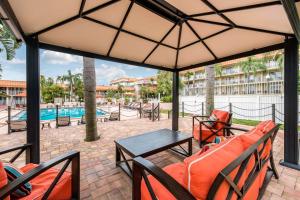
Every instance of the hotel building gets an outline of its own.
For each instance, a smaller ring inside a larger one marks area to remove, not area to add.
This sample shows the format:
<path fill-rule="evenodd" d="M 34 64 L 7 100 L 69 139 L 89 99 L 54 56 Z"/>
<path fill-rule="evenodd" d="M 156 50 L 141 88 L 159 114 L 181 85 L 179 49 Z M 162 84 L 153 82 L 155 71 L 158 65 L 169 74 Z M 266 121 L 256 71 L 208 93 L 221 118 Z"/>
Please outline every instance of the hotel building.
<path fill-rule="evenodd" d="M 26 103 L 26 82 L 24 81 L 3 80 L 2 80 L 0 80 L 0 105 L 25 105 Z"/>
<path fill-rule="evenodd" d="M 279 67 L 275 61 L 271 61 L 266 64 L 265 70 L 257 70 L 256 73 L 250 72 L 249 75 L 245 74 L 242 70 L 241 66 L 238 65 L 241 60 L 242 59 L 229 62 L 222 63 L 221 68 L 221 75 L 215 75 L 215 95 L 252 95 L 250 94 L 260 95 L 279 94 L 283 95 L 283 83 L 284 85 L 283 76 L 283 69 Z M 185 84 L 183 94 L 185 96 L 205 95 L 206 80 L 205 82 L 205 68 L 199 68 L 192 71 L 193 75 L 188 80 L 182 73 L 182 79 Z"/>

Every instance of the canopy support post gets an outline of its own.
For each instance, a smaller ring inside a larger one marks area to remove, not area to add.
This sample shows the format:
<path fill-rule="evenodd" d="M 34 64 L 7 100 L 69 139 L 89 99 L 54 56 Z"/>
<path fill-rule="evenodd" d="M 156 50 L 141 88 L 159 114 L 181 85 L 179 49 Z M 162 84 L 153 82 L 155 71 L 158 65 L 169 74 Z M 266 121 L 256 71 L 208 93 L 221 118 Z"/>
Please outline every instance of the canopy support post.
<path fill-rule="evenodd" d="M 174 131 L 178 131 L 179 113 L 179 72 L 176 70 L 177 71 L 173 72 L 173 79 L 172 96 L 172 130 Z"/>
<path fill-rule="evenodd" d="M 27 103 L 27 143 L 33 144 L 32 145 L 31 149 L 26 152 L 26 161 L 39 164 L 40 160 L 40 74 L 39 51 L 39 44 L 37 38 L 29 38 L 26 41 L 26 89 L 27 95 L 26 99 Z"/>
<path fill-rule="evenodd" d="M 298 83 L 298 71 L 299 61 L 298 57 L 299 53 L 298 48 L 298 42 L 296 38 L 292 38 L 290 39 L 286 39 L 285 43 L 284 52 L 284 113 L 284 160 L 280 161 L 281 165 L 295 169 L 300 170 L 299 159 L 299 150 L 298 127 L 298 87 L 297 89 Z"/>

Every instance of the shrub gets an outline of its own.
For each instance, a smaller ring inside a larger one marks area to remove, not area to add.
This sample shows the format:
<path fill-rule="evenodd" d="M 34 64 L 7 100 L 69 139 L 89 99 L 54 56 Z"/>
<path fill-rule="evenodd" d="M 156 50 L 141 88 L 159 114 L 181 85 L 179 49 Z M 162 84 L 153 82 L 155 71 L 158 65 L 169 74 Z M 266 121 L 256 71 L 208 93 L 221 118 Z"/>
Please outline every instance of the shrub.
<path fill-rule="evenodd" d="M 172 96 L 165 96 L 161 98 L 161 101 L 166 103 L 171 102 L 172 102 Z"/>

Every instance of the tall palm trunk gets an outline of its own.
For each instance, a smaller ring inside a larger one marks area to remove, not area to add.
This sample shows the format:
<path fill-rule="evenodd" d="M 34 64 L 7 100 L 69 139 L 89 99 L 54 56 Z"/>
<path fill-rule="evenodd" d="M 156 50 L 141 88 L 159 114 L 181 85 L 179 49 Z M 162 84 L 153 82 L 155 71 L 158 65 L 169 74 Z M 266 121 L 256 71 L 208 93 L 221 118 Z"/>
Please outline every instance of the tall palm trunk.
<path fill-rule="evenodd" d="M 205 106 L 206 110 L 206 115 L 209 116 L 214 108 L 214 87 L 215 77 L 214 66 L 212 65 L 208 65 L 210 66 L 205 66 L 206 80 L 206 92 L 205 94 L 206 102 Z"/>
<path fill-rule="evenodd" d="M 84 91 L 85 109 L 86 129 L 86 136 L 85 141 L 94 141 L 100 138 L 97 132 L 96 111 L 96 87 L 95 66 L 95 62 L 93 58 L 91 58 L 83 57 L 83 73 Z"/>

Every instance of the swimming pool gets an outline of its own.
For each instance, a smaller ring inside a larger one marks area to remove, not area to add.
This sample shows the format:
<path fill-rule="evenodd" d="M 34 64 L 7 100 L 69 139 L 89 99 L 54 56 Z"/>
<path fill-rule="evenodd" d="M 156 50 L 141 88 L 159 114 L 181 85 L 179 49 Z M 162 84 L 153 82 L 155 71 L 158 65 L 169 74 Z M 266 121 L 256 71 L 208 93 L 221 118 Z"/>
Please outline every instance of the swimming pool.
<path fill-rule="evenodd" d="M 85 114 L 85 109 L 82 107 L 74 107 L 72 108 L 59 108 L 58 112 L 58 116 L 69 116 L 72 118 L 81 118 L 81 116 Z M 56 108 L 42 108 L 44 109 L 40 109 L 40 120 L 55 120 L 56 118 Z M 26 120 L 27 114 L 26 116 L 26 111 L 23 111 L 12 118 L 15 120 Z M 96 111 L 97 116 L 102 116 L 106 114 L 106 112 L 100 109 L 97 109 L 97 113 Z"/>

